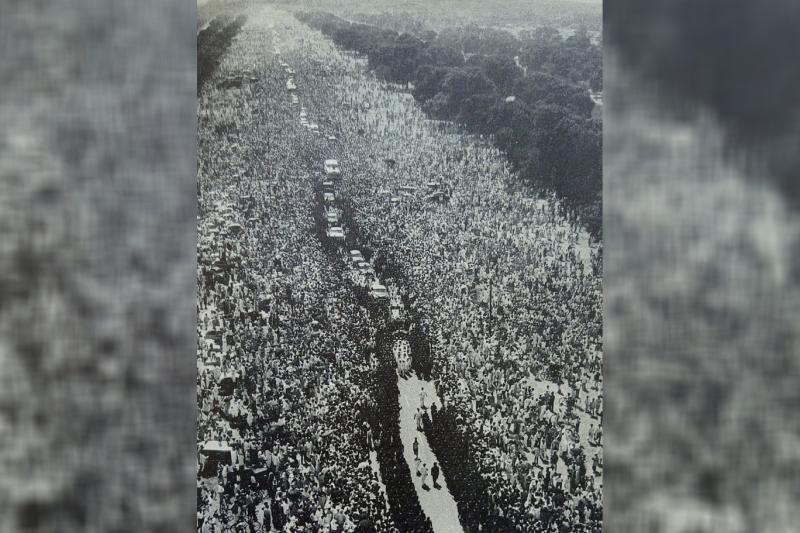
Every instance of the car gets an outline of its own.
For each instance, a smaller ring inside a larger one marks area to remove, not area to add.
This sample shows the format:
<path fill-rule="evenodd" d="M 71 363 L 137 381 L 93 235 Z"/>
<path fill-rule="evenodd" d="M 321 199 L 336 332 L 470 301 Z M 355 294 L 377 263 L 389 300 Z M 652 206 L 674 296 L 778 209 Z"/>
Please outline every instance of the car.
<path fill-rule="evenodd" d="M 447 196 L 443 191 L 439 190 L 432 193 L 428 195 L 424 198 L 428 201 L 437 202 L 444 202 L 447 200 Z"/>
<path fill-rule="evenodd" d="M 333 202 L 335 201 L 335 197 L 334 193 L 326 192 L 324 193 L 323 194 L 323 200 L 326 202 Z"/>
<path fill-rule="evenodd" d="M 332 135 L 328 135 L 330 136 L 327 136 L 327 140 L 331 141 L 335 141 L 337 140 L 336 136 Z"/>
<path fill-rule="evenodd" d="M 350 250 L 350 256 L 352 263 L 357 265 L 358 263 L 366 261 L 362 254 L 359 250 Z"/>
<path fill-rule="evenodd" d="M 385 286 L 377 282 L 375 282 L 371 285 L 369 293 L 371 297 L 377 300 L 389 300 L 389 294 Z"/>
<path fill-rule="evenodd" d="M 326 231 L 327 237 L 338 240 L 344 240 L 345 236 L 343 228 L 339 226 L 332 226 Z"/>
<path fill-rule="evenodd" d="M 341 174 L 341 170 L 340 170 L 338 161 L 334 159 L 329 159 L 324 161 L 324 171 L 326 175 L 331 176 L 337 176 Z"/>
<path fill-rule="evenodd" d="M 326 214 L 326 221 L 330 224 L 338 224 L 339 222 L 338 216 L 336 213 L 330 212 Z"/>
<path fill-rule="evenodd" d="M 225 464 L 232 464 L 233 450 L 226 441 L 205 441 L 200 447 L 200 454 Z"/>
<path fill-rule="evenodd" d="M 313 132 L 318 132 L 319 130 L 318 124 L 314 123 L 309 123 L 308 128 L 310 130 Z"/>
<path fill-rule="evenodd" d="M 375 273 L 373 267 L 369 263 L 365 261 L 361 261 L 356 265 L 360 273 L 365 276 L 374 276 Z"/>
<path fill-rule="evenodd" d="M 307 116 L 307 111 L 306 113 L 305 109 L 301 109 L 300 114 L 299 113 L 300 118 L 306 118 Z"/>
<path fill-rule="evenodd" d="M 286 89 L 289 91 L 293 91 L 297 89 L 297 85 L 291 79 L 286 81 Z"/>

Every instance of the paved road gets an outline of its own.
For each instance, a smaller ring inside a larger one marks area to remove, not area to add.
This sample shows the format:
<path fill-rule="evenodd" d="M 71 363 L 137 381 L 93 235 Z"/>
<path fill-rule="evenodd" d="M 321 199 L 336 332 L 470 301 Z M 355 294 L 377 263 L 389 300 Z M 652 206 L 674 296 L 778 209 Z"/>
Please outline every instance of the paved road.
<path fill-rule="evenodd" d="M 400 434 L 404 449 L 404 456 L 411 470 L 414 483 L 422 508 L 431 521 L 436 533 L 444 533 L 463 532 L 458 516 L 456 504 L 442 475 L 438 479 L 439 488 L 433 488 L 430 476 L 427 481 L 428 488 L 423 488 L 422 478 L 415 475 L 416 470 L 413 443 L 415 436 L 419 443 L 419 456 L 429 470 L 434 462 L 439 462 L 431 449 L 425 436 L 422 432 L 417 431 L 414 415 L 420 404 L 420 393 L 423 388 L 427 394 L 426 406 L 430 407 L 431 403 L 441 406 L 432 383 L 421 380 L 413 374 L 407 379 L 399 377 L 398 384 L 400 391 Z"/>

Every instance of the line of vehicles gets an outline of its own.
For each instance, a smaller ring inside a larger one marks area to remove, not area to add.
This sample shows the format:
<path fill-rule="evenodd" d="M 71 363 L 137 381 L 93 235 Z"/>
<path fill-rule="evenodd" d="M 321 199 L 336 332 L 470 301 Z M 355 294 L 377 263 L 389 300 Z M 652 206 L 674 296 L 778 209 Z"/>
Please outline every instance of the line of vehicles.
<path fill-rule="evenodd" d="M 346 241 L 346 233 L 341 218 L 342 213 L 337 204 L 338 201 L 336 187 L 340 181 L 342 175 L 339 163 L 336 159 L 326 159 L 323 163 L 322 192 L 324 215 L 327 226 L 325 236 L 344 248 Z M 402 304 L 399 299 L 393 300 L 390 296 L 390 291 L 380 280 L 373 266 L 358 249 L 347 250 L 347 259 L 354 275 L 354 280 L 360 285 L 367 289 L 369 296 L 375 301 L 389 304 L 392 318 L 399 320 L 402 316 Z"/>
<path fill-rule="evenodd" d="M 322 166 L 322 194 L 324 217 L 326 224 L 325 236 L 345 249 L 346 239 L 346 231 L 341 218 L 343 214 L 337 204 L 337 194 L 336 187 L 342 177 L 342 173 L 338 160 L 334 159 L 325 159 Z M 374 301 L 388 305 L 391 319 L 397 321 L 402 320 L 404 316 L 402 300 L 394 286 L 391 292 L 380 280 L 373 266 L 366 259 L 360 250 L 354 249 L 348 251 L 349 265 L 361 283 L 367 290 L 369 295 Z M 318 124 L 311 122 L 304 106 L 300 105 L 300 101 L 296 91 L 298 87 L 294 80 L 295 71 L 282 59 L 279 64 L 288 76 L 286 87 L 293 105 L 300 106 L 299 120 L 301 125 L 315 133 L 320 133 Z M 416 193 L 416 187 L 405 186 L 400 189 L 400 195 L 410 195 Z M 333 141 L 337 140 L 336 136 L 328 135 L 326 140 Z M 437 187 L 428 192 L 433 192 L 439 187 L 436 183 Z M 400 199 L 392 197 L 392 202 Z"/>

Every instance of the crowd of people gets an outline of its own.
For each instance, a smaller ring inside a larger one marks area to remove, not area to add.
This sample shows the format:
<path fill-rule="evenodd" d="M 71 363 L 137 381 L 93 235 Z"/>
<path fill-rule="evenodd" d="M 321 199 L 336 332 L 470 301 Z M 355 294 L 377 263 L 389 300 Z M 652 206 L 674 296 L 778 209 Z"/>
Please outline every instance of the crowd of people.
<path fill-rule="evenodd" d="M 198 404 L 200 452 L 198 458 L 199 519 L 201 531 L 393 531 L 397 528 L 370 453 L 378 440 L 363 413 L 370 403 L 375 331 L 366 311 L 354 302 L 337 270 L 327 263 L 313 229 L 314 184 L 321 160 L 336 157 L 342 168 L 342 191 L 351 202 L 354 221 L 376 256 L 407 282 L 405 299 L 431 343 L 432 373 L 443 408 L 457 420 L 459 436 L 471 442 L 475 462 L 489 487 L 495 512 L 525 531 L 596 531 L 601 521 L 601 260 L 597 247 L 552 196 L 537 197 L 517 184 L 501 153 L 483 141 L 424 118 L 409 94 L 367 75 L 365 62 L 340 53 L 318 34 L 287 18 L 281 33 L 280 58 L 292 65 L 303 105 L 322 133 L 311 132 L 298 123 L 297 108 L 287 95 L 271 32 L 248 23 L 230 48 L 215 79 L 248 73 L 252 80 L 233 90 L 210 86 L 201 95 L 198 136 L 200 189 Z M 232 451 L 224 460 L 203 450 L 203 444 L 224 442 Z M 398 350 L 399 370 L 409 373 L 409 354 Z"/>
<path fill-rule="evenodd" d="M 310 217 L 313 207 L 312 183 L 298 160 L 283 159 L 286 169 L 292 168 L 292 179 L 269 175 L 253 166 L 248 151 L 291 152 L 290 140 L 277 134 L 280 110 L 272 106 L 253 109 L 247 102 L 211 88 L 204 93 L 198 132 L 200 148 L 200 211 L 198 255 L 199 324 L 198 371 L 198 530 L 203 532 L 242 531 L 398 531 L 391 517 L 379 473 L 372 467 L 370 453 L 374 443 L 363 412 L 371 400 L 369 374 L 372 363 L 358 339 L 371 337 L 371 331 L 354 331 L 366 325 L 365 312 L 348 298 L 335 270 L 326 263 Z M 225 64 L 254 61 L 250 54 L 255 43 L 269 44 L 269 33 L 248 26 L 230 49 Z M 231 135 L 230 128 L 248 125 L 258 129 Z"/>
<path fill-rule="evenodd" d="M 337 153 L 345 178 L 342 184 L 353 205 L 356 221 L 373 248 L 404 274 L 410 285 L 412 306 L 433 342 L 434 375 L 441 397 L 457 415 L 465 432 L 475 443 L 483 473 L 499 499 L 525 510 L 518 516 L 520 524 L 532 522 L 524 515 L 545 504 L 545 483 L 563 487 L 571 502 L 584 502 L 586 528 L 599 523 L 600 495 L 600 439 L 587 437 L 591 425 L 601 425 L 601 256 L 575 219 L 551 196 L 538 197 L 520 187 L 499 152 L 484 140 L 464 135 L 452 127 L 427 120 L 408 93 L 365 75 L 363 62 L 341 54 L 317 36 L 318 40 L 291 57 L 318 122 L 337 132 Z M 444 191 L 444 201 L 433 201 L 428 193 L 433 189 Z M 555 505 L 568 514 L 569 504 Z M 542 383 L 553 383 L 549 394 Z"/>

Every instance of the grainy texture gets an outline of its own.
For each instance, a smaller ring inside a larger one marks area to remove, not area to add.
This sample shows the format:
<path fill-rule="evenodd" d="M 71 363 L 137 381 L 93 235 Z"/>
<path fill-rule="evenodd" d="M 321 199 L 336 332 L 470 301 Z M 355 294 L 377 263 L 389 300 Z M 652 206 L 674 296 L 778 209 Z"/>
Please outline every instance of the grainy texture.
<path fill-rule="evenodd" d="M 795 206 L 800 205 L 800 187 L 797 180 L 800 157 L 797 147 L 800 143 L 800 71 L 797 67 L 796 51 L 800 42 L 796 29 L 800 23 L 800 4 L 794 0 L 764 0 L 758 3 L 747 0 L 611 0 L 605 4 L 604 23 L 608 42 L 614 46 L 625 63 L 658 83 L 660 89 L 668 92 L 671 108 L 692 116 L 698 105 L 714 115 L 723 128 L 728 143 L 735 146 L 735 150 L 759 157 L 768 168 L 768 172 L 748 172 L 748 178 L 767 179 L 778 184 L 782 192 Z"/>
<path fill-rule="evenodd" d="M 759 173 L 736 162 L 726 150 L 725 133 L 717 121 L 700 113 L 692 118 L 675 119 L 674 108 L 659 86 L 638 78 L 605 55 L 606 105 L 604 140 L 605 347 L 604 374 L 606 409 L 605 530 L 611 533 L 792 532 L 800 521 L 800 426 L 797 415 L 800 388 L 798 308 L 800 292 L 792 264 L 797 254 L 800 217 Z"/>
<path fill-rule="evenodd" d="M 68 2 L 19 1 L 3 2 L 0 26 L 0 246 L 0 531 L 117 532 L 125 531 L 180 532 L 194 529 L 195 395 L 195 113 L 195 2 L 75 0 Z"/>

